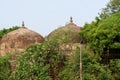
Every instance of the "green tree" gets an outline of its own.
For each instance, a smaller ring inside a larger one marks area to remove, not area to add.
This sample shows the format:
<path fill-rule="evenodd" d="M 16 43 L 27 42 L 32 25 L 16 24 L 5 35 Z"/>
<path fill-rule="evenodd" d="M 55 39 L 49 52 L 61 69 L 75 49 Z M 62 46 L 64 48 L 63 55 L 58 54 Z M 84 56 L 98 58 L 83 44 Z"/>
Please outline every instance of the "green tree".
<path fill-rule="evenodd" d="M 11 66 L 9 61 L 9 57 L 7 56 L 3 56 L 5 57 L 0 57 L 0 80 L 8 80 L 10 75 L 11 75 Z"/>
<path fill-rule="evenodd" d="M 82 53 L 83 51 L 82 55 L 83 54 L 82 58 L 84 59 L 82 59 L 83 63 L 83 80 L 113 80 L 113 77 L 111 71 L 108 67 L 108 65 L 105 65 L 100 63 L 101 59 L 100 55 L 98 54 L 94 54 L 93 51 L 87 50 L 83 50 Z"/>
<path fill-rule="evenodd" d="M 112 74 L 111 70 L 107 67 L 109 65 L 104 65 L 100 63 L 101 59 L 100 55 L 99 54 L 95 54 L 91 51 L 88 49 L 83 49 L 82 52 L 82 76 L 83 78 L 81 79 L 86 80 L 113 80 L 114 78 L 112 75 Z M 80 80 L 80 48 L 78 47 L 76 51 L 69 57 L 68 58 L 68 62 L 66 62 L 66 64 L 62 72 L 59 74 L 60 80 Z"/>
<path fill-rule="evenodd" d="M 91 47 L 90 48 L 98 52 L 98 53 L 102 52 L 104 48 L 119 48 L 120 46 L 120 38 L 119 40 L 120 33 L 119 28 L 120 28 L 119 24 L 120 26 L 119 20 L 120 22 L 119 16 L 120 18 L 120 12 L 119 12 L 115 14 L 114 14 L 108 18 L 106 19 L 104 19 L 100 21 L 99 22 L 96 26 L 95 23 L 96 25 L 96 21 L 91 23 L 92 24 L 86 24 L 85 26 L 80 33 L 80 37 L 83 38 L 86 43 L 87 44 Z"/>
<path fill-rule="evenodd" d="M 116 59 L 114 60 L 110 60 L 110 64 L 109 67 L 112 73 L 112 75 L 113 75 L 115 80 L 119 80 L 120 78 L 119 74 L 120 76 L 120 59 Z"/>
<path fill-rule="evenodd" d="M 78 46 L 77 49 L 72 52 L 72 56 L 71 54 L 67 59 L 69 60 L 66 62 L 66 66 L 65 64 L 64 68 L 60 74 L 59 73 L 60 80 L 80 80 L 80 53 L 79 55 L 80 51 L 80 49 Z"/>
<path fill-rule="evenodd" d="M 51 41 L 46 41 L 40 44 L 33 45 L 28 48 L 27 48 L 25 52 L 21 53 L 22 54 L 18 62 L 19 62 L 18 67 L 17 67 L 15 72 L 13 76 L 14 79 L 21 80 L 26 80 L 30 79 L 39 80 L 51 80 L 57 78 L 57 76 L 61 70 L 64 64 L 65 60 L 66 60 L 64 55 L 60 53 L 59 48 L 59 44 L 55 43 Z"/>
<path fill-rule="evenodd" d="M 89 52 L 86 52 L 87 50 L 85 51 L 87 54 L 84 62 L 84 58 L 83 60 L 84 64 L 83 65 L 83 69 L 85 69 L 85 73 L 84 71 L 85 76 L 88 76 L 87 78 L 85 77 L 85 80 L 93 80 L 95 79 L 100 80 L 98 79 L 103 80 L 109 79 L 111 80 L 111 79 L 115 80 L 119 79 L 119 77 L 120 73 L 118 72 L 120 72 L 118 68 L 120 67 L 119 63 L 119 59 L 117 60 L 110 60 L 110 61 L 109 65 L 101 64 L 101 60 L 99 61 L 96 60 L 99 59 L 100 56 L 101 58 L 101 53 L 103 53 L 104 49 L 110 48 L 114 49 L 115 48 L 120 48 L 120 30 L 119 32 L 120 26 L 120 22 L 119 24 L 120 20 L 119 18 L 120 16 L 120 12 L 116 12 L 118 13 L 113 14 L 109 17 L 105 19 L 100 20 L 98 24 L 97 21 L 93 21 L 93 22 L 89 24 L 85 24 L 85 25 L 81 31 L 80 34 L 80 38 L 82 38 L 89 48 L 91 51 L 92 49 L 92 54 L 89 50 Z M 84 65 L 87 65 L 88 66 L 84 68 Z M 93 58 L 91 55 L 91 54 L 95 56 Z M 84 63 L 88 62 L 87 63 L 87 64 Z M 108 74 L 105 73 L 107 72 Z M 97 22 L 97 26 L 96 24 Z M 96 55 L 97 53 L 97 57 Z M 90 56 L 87 56 L 88 55 Z M 95 58 L 96 56 L 96 59 Z"/>
<path fill-rule="evenodd" d="M 115 13 L 119 12 L 120 10 L 120 0 L 109 0 L 111 1 L 107 4 L 105 8 L 103 8 L 101 13 L 100 14 L 101 19 L 102 18 L 106 18 L 110 16 Z"/>

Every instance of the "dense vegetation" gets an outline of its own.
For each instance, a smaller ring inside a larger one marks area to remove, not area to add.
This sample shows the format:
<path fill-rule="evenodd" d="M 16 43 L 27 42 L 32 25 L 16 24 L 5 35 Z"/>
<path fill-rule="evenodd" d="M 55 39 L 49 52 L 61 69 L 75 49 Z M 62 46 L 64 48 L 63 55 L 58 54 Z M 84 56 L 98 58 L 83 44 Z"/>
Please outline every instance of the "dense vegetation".
<path fill-rule="evenodd" d="M 22 54 L 18 62 L 19 62 L 18 67 L 16 69 L 13 77 L 15 78 L 13 79 L 20 80 L 26 80 L 30 79 L 39 80 L 52 80 L 58 78 L 58 75 L 59 73 L 62 69 L 64 65 L 64 64 L 66 61 L 65 54 L 64 56 L 61 52 L 60 54 L 59 47 L 59 43 L 55 43 L 51 41 L 46 41 L 40 44 L 33 45 L 28 48 L 27 48 L 25 52 L 21 53 Z"/>
<path fill-rule="evenodd" d="M 95 50 L 100 51 L 104 49 L 105 48 L 120 48 L 120 30 L 119 32 L 120 26 L 120 22 L 119 24 L 120 20 L 119 18 L 120 16 L 120 12 L 119 12 L 115 14 L 114 14 L 111 16 L 109 18 L 98 21 L 98 20 L 95 21 L 90 24 L 86 24 L 83 29 L 80 33 L 80 37 L 83 38 L 85 43 L 89 44 L 92 49 Z"/>
<path fill-rule="evenodd" d="M 5 57 L 0 57 L 0 80 L 8 80 L 8 79 L 11 74 L 11 68 L 9 60 L 9 57 L 7 56 L 3 56 Z"/>
<path fill-rule="evenodd" d="M 120 67 L 119 63 L 120 65 L 120 60 L 118 59 L 111 59 L 109 63 L 110 64 L 105 64 L 101 64 L 101 59 L 102 61 L 102 63 L 105 61 L 103 60 L 102 59 L 101 56 L 106 48 L 108 51 L 107 55 L 108 53 L 109 55 L 109 49 L 120 49 L 120 30 L 119 32 L 120 27 L 120 23 L 119 23 L 120 21 L 119 16 L 120 18 L 120 12 L 118 12 L 120 11 L 113 13 L 107 17 L 106 18 L 102 18 L 102 19 L 98 17 L 95 18 L 97 19 L 89 24 L 87 22 L 84 27 L 82 29 L 80 33 L 80 36 L 83 41 L 83 43 L 87 44 L 87 45 L 92 52 L 91 54 L 95 55 L 94 57 L 96 58 L 95 56 L 97 55 L 97 60 L 95 59 L 91 59 L 87 62 L 88 66 L 86 66 L 86 64 L 83 65 L 83 68 L 85 65 L 86 69 L 84 67 L 83 71 L 83 72 L 85 71 L 84 75 L 88 76 L 86 80 L 96 80 L 94 79 L 101 80 L 105 80 L 107 79 L 112 80 L 116 80 L 120 79 L 120 77 L 117 75 L 120 75 Z M 92 61 L 96 62 L 93 64 L 91 64 L 91 60 Z M 86 55 L 89 55 L 90 51 L 86 53 L 88 54 Z M 85 62 L 83 57 L 83 62 L 85 63 Z M 89 57 L 88 57 L 85 59 L 89 59 Z M 93 69 L 92 70 L 92 71 L 89 70 Z"/>
<path fill-rule="evenodd" d="M 79 55 L 80 51 L 79 53 L 80 49 L 78 46 L 76 51 L 73 51 L 73 54 L 71 56 L 67 58 L 68 60 L 65 65 L 63 69 L 60 73 L 59 76 L 60 80 L 79 80 L 80 78 L 80 53 Z"/>

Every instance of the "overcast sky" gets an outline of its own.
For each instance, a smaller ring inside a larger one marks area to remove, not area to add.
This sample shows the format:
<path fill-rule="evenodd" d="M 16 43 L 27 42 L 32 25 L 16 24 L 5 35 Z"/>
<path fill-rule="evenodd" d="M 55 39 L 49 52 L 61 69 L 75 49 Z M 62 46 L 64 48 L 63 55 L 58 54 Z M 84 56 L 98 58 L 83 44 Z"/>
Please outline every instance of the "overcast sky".
<path fill-rule="evenodd" d="M 59 28 L 60 26 L 64 26 L 65 24 L 69 22 L 69 19 L 71 15 L 73 18 L 74 23 L 78 25 L 79 26 L 83 26 L 85 22 L 90 22 L 94 20 L 94 18 L 98 15 L 98 11 L 99 13 L 103 7 L 104 9 L 105 5 L 110 1 L 108 0 L 0 0 L 0 29 L 7 28 L 14 26 L 21 26 L 21 22 L 24 21 L 27 28 L 37 32 L 44 36 L 46 36 L 55 29 Z"/>

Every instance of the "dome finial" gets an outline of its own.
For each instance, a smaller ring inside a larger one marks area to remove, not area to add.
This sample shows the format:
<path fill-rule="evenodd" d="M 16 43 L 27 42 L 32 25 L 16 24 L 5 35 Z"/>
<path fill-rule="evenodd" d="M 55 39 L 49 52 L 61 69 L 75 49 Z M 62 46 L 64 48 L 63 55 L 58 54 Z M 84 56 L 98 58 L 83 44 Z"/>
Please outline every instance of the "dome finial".
<path fill-rule="evenodd" d="M 25 27 L 24 21 L 22 21 L 22 27 Z"/>
<path fill-rule="evenodd" d="M 71 15 L 70 19 L 70 23 L 73 23 L 73 19 Z"/>

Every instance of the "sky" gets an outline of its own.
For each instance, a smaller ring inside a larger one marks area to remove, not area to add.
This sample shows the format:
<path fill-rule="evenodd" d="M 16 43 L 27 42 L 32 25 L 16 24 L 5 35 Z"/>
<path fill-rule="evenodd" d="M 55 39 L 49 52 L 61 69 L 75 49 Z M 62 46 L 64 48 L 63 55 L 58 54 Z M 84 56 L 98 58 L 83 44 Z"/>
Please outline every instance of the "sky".
<path fill-rule="evenodd" d="M 38 32 L 40 34 L 45 37 L 46 36 L 51 32 L 56 29 L 60 27 L 65 25 L 65 24 L 69 23 L 69 20 L 72 15 L 73 19 L 73 22 L 79 26 L 83 27 L 83 26 L 86 22 L 89 23 L 94 20 L 97 15 L 98 17 L 98 13 L 102 11 L 100 10 L 106 6 L 106 4 L 111 0 L 0 0 L 0 29 L 7 28 L 9 28 L 13 26 L 21 26 L 23 20 L 24 22 L 26 27 L 31 30 Z"/>

